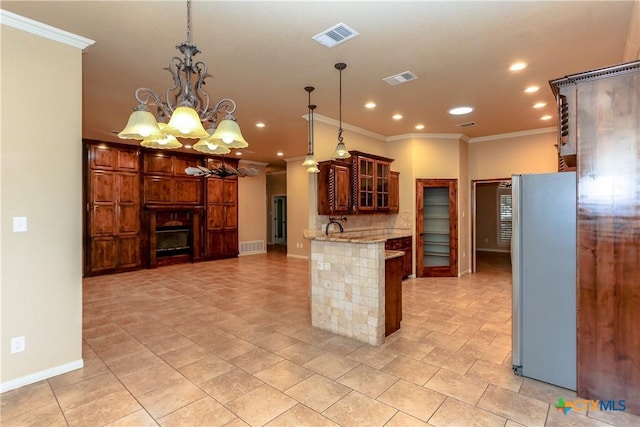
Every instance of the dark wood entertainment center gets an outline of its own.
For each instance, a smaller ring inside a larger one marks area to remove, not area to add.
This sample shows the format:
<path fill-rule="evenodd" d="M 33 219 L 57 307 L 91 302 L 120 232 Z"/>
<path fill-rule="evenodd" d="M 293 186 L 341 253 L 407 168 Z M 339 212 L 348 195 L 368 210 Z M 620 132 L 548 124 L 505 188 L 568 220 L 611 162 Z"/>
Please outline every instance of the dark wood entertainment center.
<path fill-rule="evenodd" d="M 170 264 L 234 257 L 238 255 L 237 200 L 237 177 L 196 177 L 185 174 L 185 167 L 192 166 L 218 167 L 223 163 L 236 169 L 239 160 L 201 154 L 152 150 L 132 145 L 83 140 L 83 165 L 84 181 L 83 194 L 86 210 L 84 218 L 84 257 L 83 274 L 87 276 L 119 272 Z"/>

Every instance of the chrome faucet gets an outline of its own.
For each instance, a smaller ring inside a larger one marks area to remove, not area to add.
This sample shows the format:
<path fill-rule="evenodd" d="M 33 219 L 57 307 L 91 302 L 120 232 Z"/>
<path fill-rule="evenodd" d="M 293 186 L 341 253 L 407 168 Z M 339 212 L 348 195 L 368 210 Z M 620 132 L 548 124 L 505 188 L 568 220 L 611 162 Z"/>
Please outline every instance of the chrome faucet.
<path fill-rule="evenodd" d="M 325 230 L 325 234 L 328 235 L 329 233 L 329 228 L 331 224 L 335 224 L 339 227 L 340 233 L 341 233 L 345 232 L 344 231 L 343 225 L 338 221 L 347 221 L 347 217 L 345 216 L 340 217 L 336 218 L 329 216 L 329 221 L 326 226 Z"/>

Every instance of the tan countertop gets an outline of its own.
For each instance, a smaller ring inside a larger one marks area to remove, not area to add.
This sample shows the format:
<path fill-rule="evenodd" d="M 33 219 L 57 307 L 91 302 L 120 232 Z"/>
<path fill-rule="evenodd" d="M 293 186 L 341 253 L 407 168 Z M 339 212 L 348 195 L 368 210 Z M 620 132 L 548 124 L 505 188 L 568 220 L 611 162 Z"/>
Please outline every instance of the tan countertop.
<path fill-rule="evenodd" d="M 387 260 L 400 257 L 404 257 L 405 253 L 404 251 L 392 250 L 385 250 L 385 260 Z"/>
<path fill-rule="evenodd" d="M 390 239 L 406 237 L 410 237 L 412 232 L 408 229 L 364 229 L 360 230 L 347 230 L 342 233 L 338 232 L 330 232 L 328 235 L 320 230 L 305 230 L 303 234 L 305 239 L 311 240 L 330 241 L 348 243 L 371 243 L 384 242 Z"/>

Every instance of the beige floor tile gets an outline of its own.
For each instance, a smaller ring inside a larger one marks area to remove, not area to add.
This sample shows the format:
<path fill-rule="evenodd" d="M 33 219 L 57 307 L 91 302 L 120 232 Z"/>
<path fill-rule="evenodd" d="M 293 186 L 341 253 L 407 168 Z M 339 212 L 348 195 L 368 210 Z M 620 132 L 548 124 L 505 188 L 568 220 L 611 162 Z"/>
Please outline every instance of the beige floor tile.
<path fill-rule="evenodd" d="M 397 352 L 392 350 L 365 345 L 347 356 L 347 358 L 377 369 L 381 369 L 397 357 L 400 355 Z"/>
<path fill-rule="evenodd" d="M 150 416 L 146 410 L 142 409 L 116 420 L 112 423 L 105 425 L 108 427 L 149 427 L 158 426 L 159 424 Z"/>
<path fill-rule="evenodd" d="M 461 338 L 434 331 L 429 333 L 429 334 L 420 340 L 423 343 L 436 347 L 447 350 L 454 353 L 460 349 L 468 340 L 465 338 Z"/>
<path fill-rule="evenodd" d="M 523 377 L 514 374 L 511 368 L 503 365 L 489 362 L 482 360 L 477 360 L 467 372 L 467 376 L 478 378 L 500 387 L 516 392 L 518 392 L 523 382 Z"/>
<path fill-rule="evenodd" d="M 388 349 L 400 354 L 419 360 L 423 359 L 426 355 L 435 349 L 433 345 L 404 338 L 399 338 L 389 345 L 384 347 Z"/>
<path fill-rule="evenodd" d="M 323 414 L 337 423 L 342 426 L 383 426 L 398 410 L 369 397 L 355 391 L 352 391 L 329 408 Z"/>
<path fill-rule="evenodd" d="M 326 353 L 327 352 L 315 346 L 303 342 L 300 342 L 284 348 L 275 353 L 293 362 L 301 365 Z"/>
<path fill-rule="evenodd" d="M 404 356 L 399 356 L 384 367 L 383 366 L 382 371 L 416 384 L 422 386 L 441 368 Z"/>
<path fill-rule="evenodd" d="M 284 391 L 305 379 L 313 375 L 313 371 L 287 360 L 283 360 L 253 375 L 266 383 L 279 390 Z"/>
<path fill-rule="evenodd" d="M 322 330 L 314 327 L 310 327 L 296 333 L 291 336 L 296 339 L 307 343 L 316 345 L 329 339 L 335 336 L 335 335 L 327 331 Z"/>
<path fill-rule="evenodd" d="M 319 344 L 318 343 L 318 347 L 330 352 L 338 355 L 343 357 L 353 352 L 366 344 L 346 337 L 338 336 L 334 336 Z"/>
<path fill-rule="evenodd" d="M 401 411 L 398 411 L 385 425 L 385 427 L 425 427 L 429 426 L 429 424 L 416 418 L 409 415 Z"/>
<path fill-rule="evenodd" d="M 574 411 L 570 411 L 565 415 L 563 410 L 559 410 L 552 405 L 550 405 L 547 416 L 545 425 L 549 427 L 559 427 L 563 426 L 572 427 L 605 427 L 613 425 L 608 423 L 589 417 L 585 414 L 581 414 Z M 625 425 L 621 423 L 616 423 L 615 425 Z M 627 424 L 630 426 L 634 424 Z"/>
<path fill-rule="evenodd" d="M 510 351 L 511 350 L 503 348 L 489 345 L 470 339 L 458 352 L 458 354 L 468 354 L 478 359 L 498 364 L 500 365 Z"/>
<path fill-rule="evenodd" d="M 452 398 L 447 398 L 443 404 L 438 409 L 433 416 L 429 419 L 429 423 L 437 427 L 456 427 L 460 426 L 471 427 L 503 427 L 507 419 L 494 414 L 464 403 Z"/>
<path fill-rule="evenodd" d="M 454 323 L 449 321 L 445 321 L 433 319 L 429 319 L 425 321 L 417 325 L 417 326 L 428 329 L 434 331 L 450 335 L 456 331 L 461 325 L 457 323 Z"/>
<path fill-rule="evenodd" d="M 322 427 L 338 427 L 338 425 L 324 416 L 301 404 L 298 404 L 273 420 L 266 424 L 266 426 L 273 427 L 297 427 L 301 426 Z"/>
<path fill-rule="evenodd" d="M 263 385 L 263 382 L 238 368 L 233 369 L 214 378 L 207 380 L 199 385 L 202 389 L 216 400 L 224 404 L 239 397 L 248 392 Z"/>
<path fill-rule="evenodd" d="M 512 391 L 490 384 L 478 403 L 477 407 L 528 426 L 540 426 L 544 425 L 549 404 L 540 401 L 535 399 L 520 395 Z"/>
<path fill-rule="evenodd" d="M 151 351 L 147 349 L 141 350 L 143 351 L 133 353 L 122 358 L 109 362 L 108 365 L 109 369 L 119 377 L 127 375 L 137 371 L 154 367 L 160 367 L 165 364 L 161 358 Z"/>
<path fill-rule="evenodd" d="M 475 405 L 488 386 L 488 382 L 475 378 L 466 376 L 444 369 L 440 369 L 424 386 L 424 387 L 446 395 L 471 405 Z"/>
<path fill-rule="evenodd" d="M 192 344 L 187 346 L 159 354 L 161 358 L 174 368 L 178 368 L 205 358 L 211 355 L 209 351 L 202 347 L 196 344 Z"/>
<path fill-rule="evenodd" d="M 297 404 L 296 401 L 283 393 L 265 384 L 228 403 L 226 407 L 251 426 L 260 426 L 265 424 L 288 410 Z"/>
<path fill-rule="evenodd" d="M 557 403 L 559 396 L 567 400 L 572 400 L 577 399 L 577 395 L 575 391 L 570 390 L 529 378 L 523 378 L 523 382 L 518 393 L 553 405 Z"/>
<path fill-rule="evenodd" d="M 139 370 L 123 376 L 119 377 L 120 380 L 125 386 L 134 396 L 138 396 L 169 383 L 178 381 L 183 378 L 182 374 L 170 366 L 163 362 L 161 365 L 153 366 L 146 369 Z"/>
<path fill-rule="evenodd" d="M 275 352 L 298 342 L 300 341 L 278 332 L 274 332 L 274 333 L 264 336 L 259 339 L 252 341 L 252 344 L 271 352 Z"/>
<path fill-rule="evenodd" d="M 113 422 L 141 409 L 141 407 L 131 394 L 125 390 L 121 390 L 110 394 L 102 396 L 65 411 L 64 414 L 70 426 L 77 426 L 82 427 L 104 425 Z"/>
<path fill-rule="evenodd" d="M 200 384 L 212 378 L 216 377 L 233 369 L 234 369 L 234 365 L 215 355 L 212 355 L 208 357 L 179 368 L 179 372 L 196 384 Z"/>
<path fill-rule="evenodd" d="M 483 324 L 477 325 L 473 323 L 466 323 L 459 327 L 451 336 L 456 338 L 467 339 L 473 339 L 479 342 L 482 342 L 486 344 L 490 344 L 495 338 L 498 334 L 492 331 L 484 331 L 480 329 Z M 478 319 L 472 319 L 471 322 L 478 322 Z"/>
<path fill-rule="evenodd" d="M 60 387 L 54 389 L 55 394 L 61 408 L 65 411 L 69 409 L 94 400 L 112 393 L 125 390 L 123 386 L 117 378 L 111 372 L 104 374 L 73 384 Z"/>
<path fill-rule="evenodd" d="M 283 358 L 269 351 L 261 349 L 254 350 L 229 360 L 230 363 L 252 374 L 258 372 L 283 360 Z"/>
<path fill-rule="evenodd" d="M 238 416 L 231 421 L 223 426 L 226 427 L 245 427 L 250 426 L 240 418 Z"/>
<path fill-rule="evenodd" d="M 157 354 L 164 353 L 193 344 L 193 341 L 183 336 L 172 331 L 160 334 L 148 338 L 148 342 L 141 338 L 141 340 L 149 350 Z"/>
<path fill-rule="evenodd" d="M 154 419 L 158 419 L 174 411 L 200 399 L 206 395 L 201 389 L 186 379 L 181 380 L 167 384 L 137 397 L 138 400 Z"/>
<path fill-rule="evenodd" d="M 4 413 L 4 407 L 0 420 L 1 420 L 0 424 L 6 427 L 19 426 L 45 426 L 49 427 L 68 426 L 63 414 L 63 413 L 56 401 L 42 405 L 39 405 L 33 409 L 25 411 L 20 411 L 18 416 L 11 417 Z"/>
<path fill-rule="evenodd" d="M 56 399 L 51 387 L 47 381 L 41 381 L 36 383 L 6 392 L 1 395 L 0 402 L 0 415 L 2 420 L 9 419 L 20 415 L 49 404 L 54 403 L 57 405 Z"/>
<path fill-rule="evenodd" d="M 222 426 L 236 418 L 234 414 L 218 402 L 210 397 L 204 397 L 173 412 L 162 417 L 158 420 L 161 426 L 165 426 L 169 427 L 174 426 L 178 427 L 189 426 Z"/>
<path fill-rule="evenodd" d="M 217 355 L 223 359 L 229 360 L 259 349 L 260 348 L 242 339 L 234 337 L 233 339 L 218 342 L 211 344 L 205 346 L 210 352 Z"/>
<path fill-rule="evenodd" d="M 359 365 L 357 362 L 335 354 L 328 352 L 304 364 L 303 366 L 329 378 L 335 380 Z"/>
<path fill-rule="evenodd" d="M 366 395 L 375 399 L 397 381 L 398 377 L 384 373 L 364 365 L 359 365 L 345 374 L 345 375 L 338 379 L 338 382 Z"/>
<path fill-rule="evenodd" d="M 399 380 L 379 397 L 378 400 L 417 418 L 426 422 L 445 399 L 444 395 L 403 380 Z"/>
<path fill-rule="evenodd" d="M 436 348 L 422 359 L 423 362 L 443 368 L 462 374 L 468 371 L 476 360 L 473 356 L 466 354 L 453 353 L 447 350 L 439 348 Z"/>
<path fill-rule="evenodd" d="M 287 390 L 286 394 L 292 397 L 312 409 L 318 412 L 322 412 L 352 390 L 347 387 L 318 374 L 315 374 Z"/>
<path fill-rule="evenodd" d="M 64 386 L 74 384 L 109 372 L 109 370 L 102 360 L 94 353 L 94 357 L 85 357 L 83 354 L 83 360 L 84 364 L 83 368 L 78 369 L 64 374 L 53 377 L 48 380 L 52 388 L 56 389 Z"/>
<path fill-rule="evenodd" d="M 497 334 L 495 338 L 491 341 L 490 345 L 496 347 L 505 348 L 503 349 L 511 350 L 512 348 L 512 342 L 511 335 L 509 334 Z"/>
<path fill-rule="evenodd" d="M 524 427 L 523 424 L 518 423 L 512 420 L 507 420 L 506 424 L 505 422 L 505 427 Z"/>
<path fill-rule="evenodd" d="M 598 410 L 594 411 L 588 410 L 588 416 L 605 422 L 613 425 L 626 426 L 640 426 L 640 415 L 635 415 L 627 412 L 619 411 L 602 411 Z"/>

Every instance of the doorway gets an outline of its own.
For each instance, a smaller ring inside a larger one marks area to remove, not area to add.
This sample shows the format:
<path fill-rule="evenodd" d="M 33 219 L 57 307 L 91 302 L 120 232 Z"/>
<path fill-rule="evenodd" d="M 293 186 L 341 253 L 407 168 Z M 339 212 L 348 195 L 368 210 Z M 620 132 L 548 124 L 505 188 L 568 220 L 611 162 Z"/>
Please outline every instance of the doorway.
<path fill-rule="evenodd" d="M 286 195 L 274 195 L 272 198 L 272 216 L 273 220 L 272 229 L 272 236 L 271 243 L 277 245 L 286 245 L 287 241 L 287 216 L 287 199 Z"/>
<path fill-rule="evenodd" d="M 472 272 L 493 271 L 511 271 L 510 251 L 512 227 L 511 178 L 498 179 L 480 180 L 472 181 Z"/>

